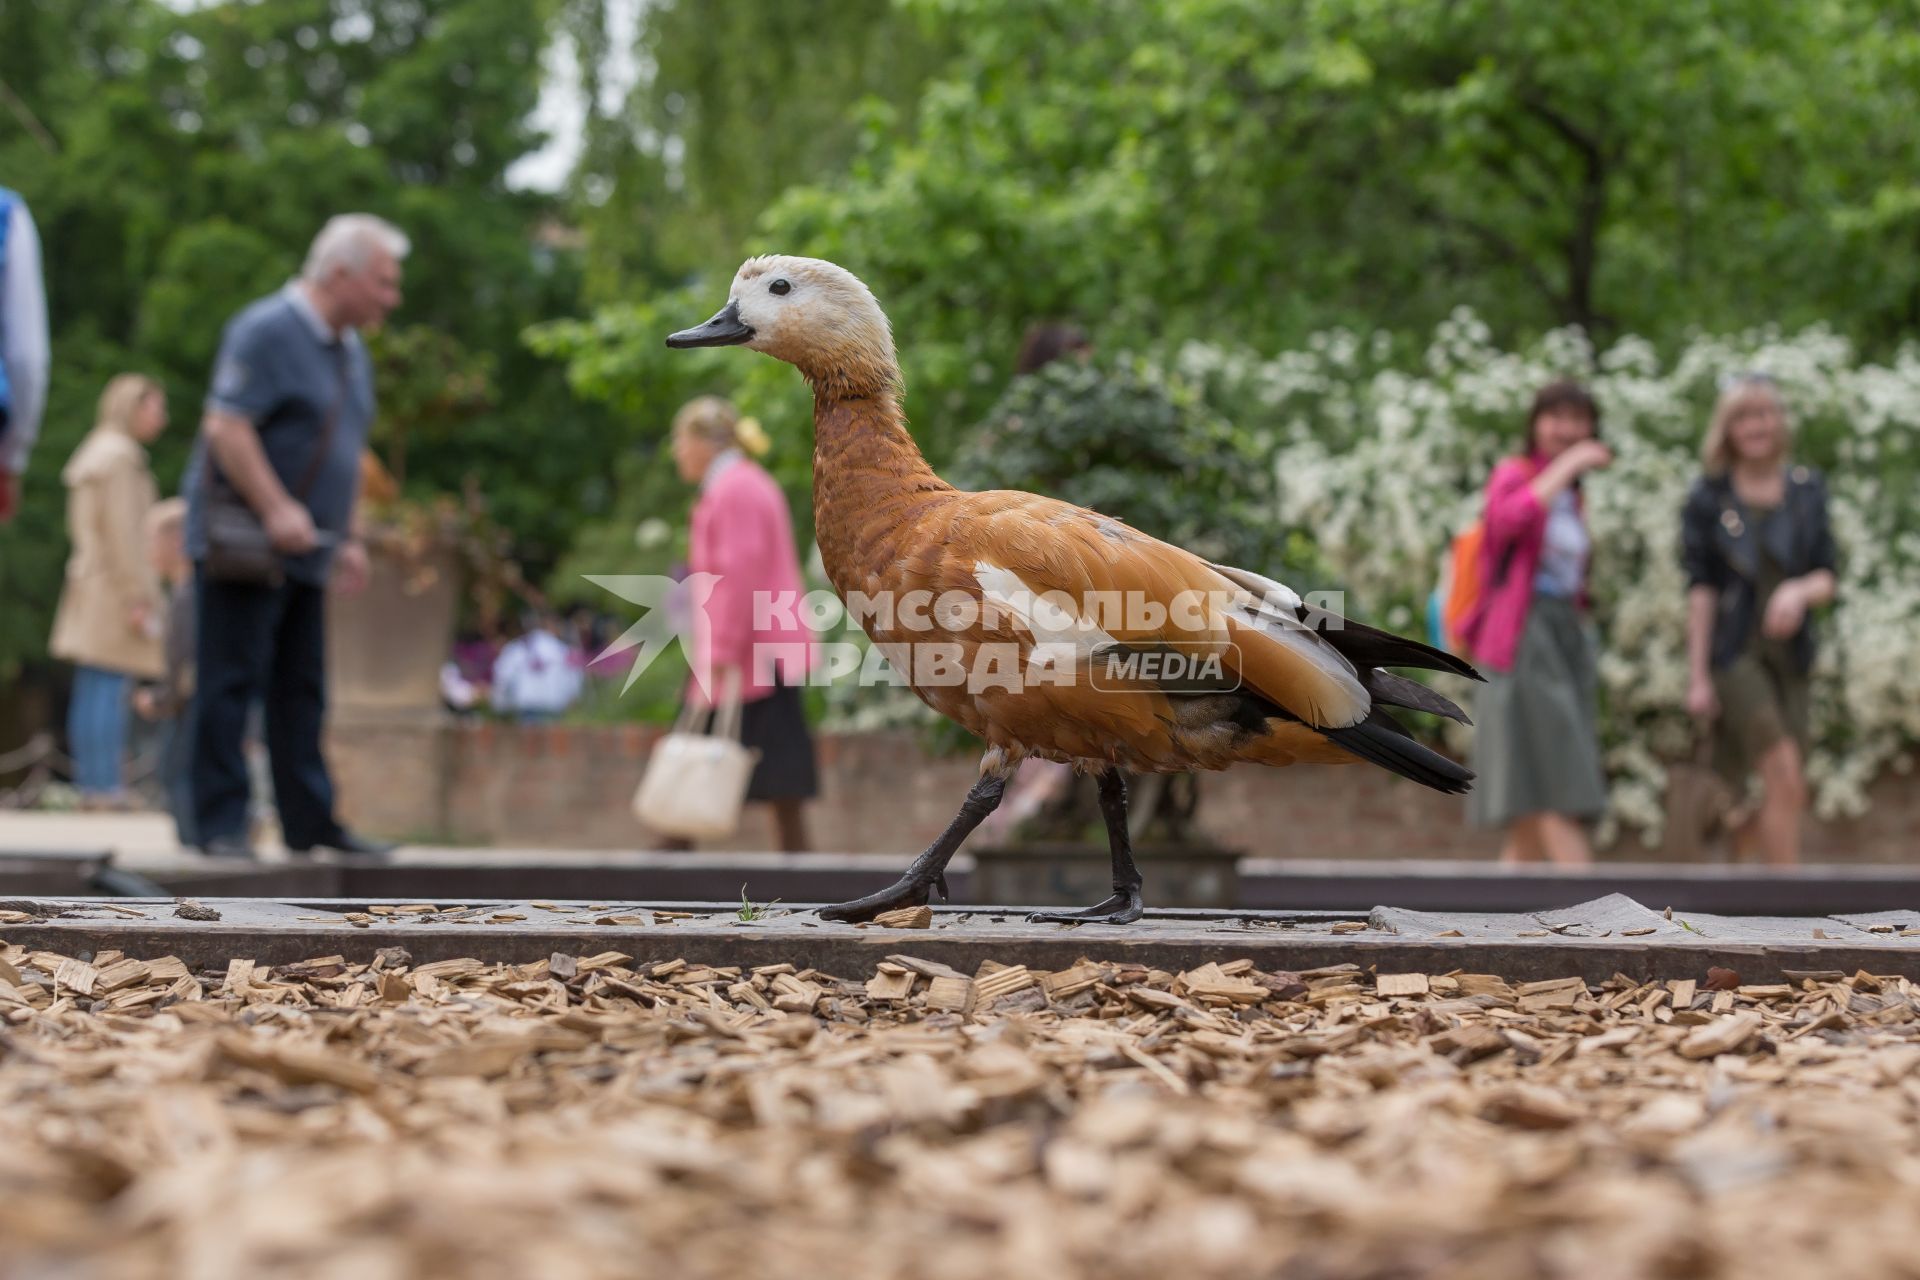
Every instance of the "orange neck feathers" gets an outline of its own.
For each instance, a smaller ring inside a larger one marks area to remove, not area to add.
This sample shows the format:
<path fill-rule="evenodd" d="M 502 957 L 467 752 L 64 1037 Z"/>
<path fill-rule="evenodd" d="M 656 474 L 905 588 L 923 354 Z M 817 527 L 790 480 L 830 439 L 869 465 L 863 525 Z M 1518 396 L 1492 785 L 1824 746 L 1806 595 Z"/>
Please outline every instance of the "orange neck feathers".
<path fill-rule="evenodd" d="M 852 376 L 822 377 L 807 371 L 815 390 L 814 504 L 817 540 L 829 578 L 841 592 L 896 588 L 892 580 L 902 541 L 919 518 L 942 498 L 956 492 L 932 471 L 908 431 L 899 402 L 897 372 L 889 369 L 883 379 L 856 370 Z M 871 389 L 854 395 L 836 394 L 832 388 L 852 385 Z"/>

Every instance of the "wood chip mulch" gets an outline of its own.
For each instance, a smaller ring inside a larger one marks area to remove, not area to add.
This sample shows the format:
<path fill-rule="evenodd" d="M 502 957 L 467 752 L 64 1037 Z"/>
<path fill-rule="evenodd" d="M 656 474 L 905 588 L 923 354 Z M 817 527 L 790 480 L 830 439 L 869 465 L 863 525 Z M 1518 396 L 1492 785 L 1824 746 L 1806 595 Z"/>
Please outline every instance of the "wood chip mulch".
<path fill-rule="evenodd" d="M 1509 982 L 1473 973 L 1257 972 L 1244 960 L 1176 974 L 1092 961 L 1049 974 L 987 963 L 973 974 L 899 956 L 854 979 L 777 965 L 747 970 L 569 954 L 517 968 L 462 959 L 415 966 L 396 948 L 366 966 L 328 957 L 270 969 L 239 959 L 217 974 L 103 953 L 86 960 L 0 945 L 0 1276 L 173 1278 L 625 1277 L 1140 1277 L 1779 1277 L 1920 1275 L 1920 1024 L 1907 980 L 1832 973 L 1759 987 L 1724 969 L 1696 982 Z"/>

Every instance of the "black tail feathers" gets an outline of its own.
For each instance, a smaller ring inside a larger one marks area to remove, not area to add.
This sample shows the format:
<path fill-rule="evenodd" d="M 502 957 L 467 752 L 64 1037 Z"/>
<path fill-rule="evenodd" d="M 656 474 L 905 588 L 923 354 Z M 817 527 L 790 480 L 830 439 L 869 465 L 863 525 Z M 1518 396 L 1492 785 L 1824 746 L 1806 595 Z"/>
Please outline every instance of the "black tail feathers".
<path fill-rule="evenodd" d="M 1383 710 L 1376 708 L 1366 721 L 1344 728 L 1318 730 L 1329 740 L 1360 758 L 1420 784 L 1445 793 L 1460 794 L 1469 791 L 1475 775 L 1472 771 L 1420 744 Z"/>

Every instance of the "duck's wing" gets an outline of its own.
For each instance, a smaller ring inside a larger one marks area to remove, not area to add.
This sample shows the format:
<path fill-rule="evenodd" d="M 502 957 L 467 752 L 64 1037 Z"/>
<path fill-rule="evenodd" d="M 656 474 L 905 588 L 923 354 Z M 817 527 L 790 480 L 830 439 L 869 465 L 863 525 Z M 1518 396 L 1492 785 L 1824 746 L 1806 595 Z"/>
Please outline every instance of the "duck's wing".
<path fill-rule="evenodd" d="M 968 557 L 985 606 L 1002 609 L 1039 642 L 1071 647 L 1088 663 L 1110 654 L 1144 651 L 1216 656 L 1227 683 L 1249 691 L 1314 729 L 1341 729 L 1360 724 L 1373 712 L 1373 698 L 1354 662 L 1277 602 L 1270 604 L 1199 557 L 1088 509 L 1030 494 L 1001 491 L 970 495 L 950 527 L 946 553 Z"/>

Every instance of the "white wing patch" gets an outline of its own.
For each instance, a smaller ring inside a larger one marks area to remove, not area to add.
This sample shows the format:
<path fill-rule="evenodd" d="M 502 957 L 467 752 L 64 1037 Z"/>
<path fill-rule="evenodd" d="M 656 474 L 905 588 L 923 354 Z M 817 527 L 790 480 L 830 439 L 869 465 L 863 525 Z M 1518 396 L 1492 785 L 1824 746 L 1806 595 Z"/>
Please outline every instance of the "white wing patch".
<path fill-rule="evenodd" d="M 1015 572 L 978 560 L 973 573 L 982 590 L 983 605 L 989 617 L 996 611 L 1032 634 L 1035 646 L 1047 645 L 1055 654 L 1061 652 L 1060 646 L 1069 647 L 1077 656 L 1085 657 L 1104 647 L 1116 646 L 1119 642 L 1092 619 L 1081 616 L 1080 605 L 1064 592 L 1035 593 Z"/>
<path fill-rule="evenodd" d="M 1290 618 L 1302 602 L 1298 594 L 1281 583 L 1251 571 L 1212 563 L 1210 567 L 1234 584 L 1255 597 L 1261 611 L 1286 610 Z"/>
<path fill-rule="evenodd" d="M 1371 695 L 1361 683 L 1353 663 L 1300 620 L 1295 612 L 1302 602 L 1298 594 L 1282 584 L 1252 571 L 1214 564 L 1210 566 L 1232 584 L 1247 592 L 1250 598 L 1240 602 L 1245 616 L 1255 628 L 1312 664 L 1345 695 L 1350 707 L 1344 716 L 1326 715 L 1332 708 L 1323 708 L 1316 722 L 1327 728 L 1343 727 L 1363 721 L 1371 711 Z"/>

